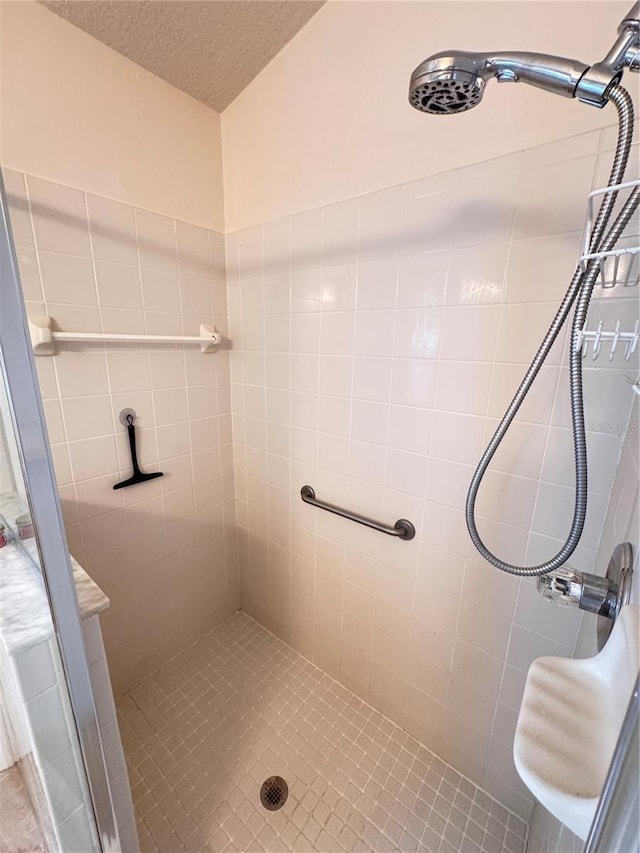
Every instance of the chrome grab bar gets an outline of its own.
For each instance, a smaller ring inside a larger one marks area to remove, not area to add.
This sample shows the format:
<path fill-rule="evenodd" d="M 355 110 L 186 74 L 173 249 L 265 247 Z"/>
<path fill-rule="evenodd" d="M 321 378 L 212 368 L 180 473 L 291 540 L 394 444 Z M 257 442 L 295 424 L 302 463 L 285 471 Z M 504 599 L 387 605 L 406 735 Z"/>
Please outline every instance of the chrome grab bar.
<path fill-rule="evenodd" d="M 388 526 L 363 516 L 338 507 L 332 504 L 317 500 L 314 489 L 308 485 L 304 485 L 301 490 L 301 497 L 304 502 L 381 532 L 407 541 L 413 539 L 415 535 L 415 527 L 411 522 L 405 519 L 399 519 L 392 528 Z"/>

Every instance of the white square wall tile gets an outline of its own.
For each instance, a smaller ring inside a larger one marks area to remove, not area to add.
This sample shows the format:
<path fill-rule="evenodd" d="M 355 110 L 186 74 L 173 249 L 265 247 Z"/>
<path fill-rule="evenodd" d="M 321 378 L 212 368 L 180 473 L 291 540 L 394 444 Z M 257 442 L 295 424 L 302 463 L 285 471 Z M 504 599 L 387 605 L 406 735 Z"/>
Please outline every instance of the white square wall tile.
<path fill-rule="evenodd" d="M 486 411 L 492 372 L 492 367 L 491 363 L 453 361 L 449 362 L 441 361 L 439 365 L 435 402 L 435 406 L 440 410 L 465 414 L 484 415 Z"/>
<path fill-rule="evenodd" d="M 44 399 L 43 403 L 48 434 L 50 443 L 60 443 L 66 440 L 62 415 L 61 402 L 57 400 L 48 400 Z"/>
<path fill-rule="evenodd" d="M 295 390 L 306 391 L 314 391 L 319 388 L 320 393 L 331 396 L 349 397 L 351 393 L 353 370 L 353 358 L 338 356 L 324 356 L 319 363 L 316 357 L 297 356 L 294 360 L 292 366 L 292 384 Z M 319 371 L 319 386 L 318 383 L 318 369 Z"/>
<path fill-rule="evenodd" d="M 118 469 L 118 464 L 115 443 L 113 436 L 105 436 L 100 438 L 91 438 L 72 442 L 69 446 L 69 454 L 74 481 L 80 481 L 107 474 L 115 473 Z"/>
<path fill-rule="evenodd" d="M 435 393 L 435 387 L 437 372 L 437 366 L 434 362 L 418 359 L 393 359 L 392 375 L 391 400 L 394 404 L 410 406 L 416 406 L 428 408 L 432 405 Z"/>
<path fill-rule="evenodd" d="M 454 677 L 450 680 L 447 696 L 447 707 L 466 720 L 467 724 L 483 734 L 490 732 L 494 714 L 495 704 L 493 697 L 463 681 Z"/>
<path fill-rule="evenodd" d="M 96 285 L 94 275 L 93 266 L 90 259 L 61 253 L 39 250 L 39 257 L 42 276 L 43 292 L 46 302 L 88 305 L 93 305 L 97 304 Z"/>
<path fill-rule="evenodd" d="M 355 335 L 355 318 L 352 311 L 336 312 L 331 312 L 323 312 L 321 316 L 320 333 L 320 352 L 324 355 L 349 355 L 353 354 Z"/>
<path fill-rule="evenodd" d="M 211 278 L 212 274 L 209 253 L 209 243 L 206 230 L 202 229 L 196 229 L 192 226 L 188 226 L 193 233 L 187 234 L 178 232 L 176 236 L 179 271 L 181 275 Z M 179 223 L 179 229 L 185 230 L 185 224 Z"/>
<path fill-rule="evenodd" d="M 548 536 L 554 537 L 563 541 L 571 525 L 574 506 L 573 489 L 548 483 L 541 483 L 537 498 L 532 527 L 533 531 Z M 590 548 L 596 548 L 602 529 L 607 501 L 604 496 L 592 493 L 589 494 L 582 544 Z"/>
<path fill-rule="evenodd" d="M 435 251 L 431 252 L 423 252 L 405 257 L 400 260 L 397 296 L 397 305 L 402 308 L 436 306 L 444 304 L 447 278 L 447 269 L 449 262 L 449 254 L 445 251 Z"/>
<path fill-rule="evenodd" d="M 455 462 L 472 464 L 476 463 L 482 448 L 484 423 L 481 417 L 468 415 L 461 413 L 434 411 L 432 425 L 431 456 Z"/>
<path fill-rule="evenodd" d="M 509 642 L 511 625 L 507 620 L 494 617 L 489 620 L 485 610 L 463 600 L 460 604 L 459 620 L 456 634 L 463 640 L 480 651 L 504 661 Z M 515 661 L 511 661 L 513 665 L 517 665 Z"/>
<path fill-rule="evenodd" d="M 461 509 L 447 507 L 431 500 L 427 500 L 425 504 L 425 511 L 423 527 L 423 537 L 426 542 L 444 549 L 460 554 L 465 554 L 467 549 L 466 534 L 464 515 Z"/>
<path fill-rule="evenodd" d="M 291 222 L 289 216 L 281 219 L 265 223 L 263 227 L 264 275 L 271 276 L 290 272 L 291 238 Z M 225 242 L 230 239 L 226 236 Z"/>
<path fill-rule="evenodd" d="M 37 255 L 34 249 L 17 246 L 16 253 L 23 292 L 26 301 L 43 301 L 43 296 Z"/>
<path fill-rule="evenodd" d="M 106 361 L 104 353 L 85 352 L 81 353 L 62 351 L 56 355 L 55 366 L 61 398 L 101 394 L 106 394 L 109 390 L 106 366 Z"/>
<path fill-rule="evenodd" d="M 8 176 L 11 170 L 3 169 L 7 194 L 7 201 L 10 213 L 12 234 L 17 247 L 34 247 L 34 237 L 29 203 L 25 188 L 24 177 L 21 173 L 13 173 L 16 177 L 12 181 Z"/>
<path fill-rule="evenodd" d="M 432 626 L 448 633 L 448 640 L 451 646 L 447 654 L 451 656 L 453 645 L 453 634 L 451 629 L 456 623 L 460 606 L 459 598 L 441 590 L 438 596 L 434 596 L 430 585 L 419 580 L 416 584 L 413 611 L 416 617 L 427 622 Z"/>
<path fill-rule="evenodd" d="M 385 473 L 386 451 L 382 446 L 352 440 L 351 445 L 349 469 L 350 474 L 359 479 L 380 484 L 384 482 Z"/>
<path fill-rule="evenodd" d="M 322 259 L 322 211 L 318 209 L 297 214 L 291 217 L 291 266 L 294 271 L 320 266 Z"/>
<path fill-rule="evenodd" d="M 432 412 L 424 409 L 394 405 L 390 407 L 388 440 L 389 446 L 399 450 L 404 450 L 424 454 L 428 452 L 431 436 Z"/>
<path fill-rule="evenodd" d="M 44 764 L 52 762 L 71 748 L 71 744 L 65 707 L 59 687 L 57 685 L 34 696 L 27 704 L 28 719 L 39 761 Z"/>
<path fill-rule="evenodd" d="M 199 315 L 204 321 L 213 315 L 213 306 L 212 301 L 213 291 L 212 280 L 202 277 L 198 277 L 181 274 L 180 279 L 180 287 L 181 309 L 186 314 Z"/>
<path fill-rule="evenodd" d="M 48 301 L 46 305 L 46 310 L 53 319 L 56 330 L 61 331 L 84 332 L 94 332 L 98 333 L 102 331 L 101 314 L 97 305 L 87 306 L 52 302 Z M 40 310 L 45 311 L 44 307 Z M 68 352 L 73 351 L 69 348 Z"/>
<path fill-rule="evenodd" d="M 56 371 L 53 359 L 45 358 L 40 358 L 36 360 L 36 369 L 38 373 L 38 383 L 43 400 L 51 400 L 58 397 L 58 386 L 56 380 Z"/>
<path fill-rule="evenodd" d="M 453 305 L 476 305 L 488 303 L 499 303 L 504 299 L 505 283 L 505 269 L 509 255 L 510 245 L 506 241 L 495 244 L 485 244 L 455 249 L 451 252 L 447 278 L 447 303 Z"/>
<path fill-rule="evenodd" d="M 151 389 L 151 381 L 149 367 L 149 356 L 145 350 L 123 352 L 111 351 L 107 352 L 107 361 L 110 386 L 112 393 L 120 393 L 130 391 L 142 391 Z"/>
<path fill-rule="evenodd" d="M 322 290 L 321 299 L 323 311 L 346 311 L 354 309 L 356 296 L 357 267 L 355 263 L 322 268 Z"/>
<path fill-rule="evenodd" d="M 145 225 L 138 222 L 137 230 L 139 258 L 141 267 L 177 273 L 177 261 L 175 235 L 173 231 Z"/>
<path fill-rule="evenodd" d="M 532 662 L 538 657 L 551 655 L 565 657 L 571 655 L 571 650 L 565 645 L 540 634 L 514 624 L 511 634 L 507 659 L 509 664 L 523 671 L 527 671 Z"/>
<path fill-rule="evenodd" d="M 353 398 L 383 402 L 387 402 L 390 396 L 392 363 L 390 359 L 381 357 L 358 357 L 353 360 Z"/>
<path fill-rule="evenodd" d="M 398 279 L 398 261 L 395 257 L 385 259 L 361 262 L 358 266 L 357 292 L 356 309 L 361 310 L 384 309 L 392 308 L 396 306 Z"/>
<path fill-rule="evenodd" d="M 537 496 L 538 484 L 536 480 L 516 476 L 511 473 L 505 474 L 493 471 L 488 471 L 485 476 L 482 490 L 478 496 L 476 504 L 476 511 L 479 516 L 489 518 L 529 530 L 532 523 L 533 512 Z"/>
<path fill-rule="evenodd" d="M 535 355 L 557 311 L 557 303 L 526 303 L 514 305 L 504 305 L 502 312 L 502 316 L 495 357 L 498 362 L 516 362 L 528 365 Z M 545 364 L 551 365 L 558 363 L 561 355 L 560 346 L 554 346 Z"/>
<path fill-rule="evenodd" d="M 57 674 L 49 643 L 48 641 L 36 645 L 15 656 L 14 663 L 23 697 L 26 702 L 57 684 Z"/>
<path fill-rule="evenodd" d="M 503 660 L 490 656 L 471 645 L 460 640 L 456 640 L 453 653 L 452 668 L 452 673 L 454 677 L 495 698 L 499 692 L 504 667 Z"/>
<path fill-rule="evenodd" d="M 544 607 L 549 603 L 539 595 L 534 581 L 523 581 L 520 585 L 514 616 L 514 622 L 521 626 L 535 631 L 552 640 L 571 646 L 575 640 L 582 617 L 581 611 L 571 609 L 562 620 L 558 619 L 553 607 Z"/>
<path fill-rule="evenodd" d="M 506 278 L 506 302 L 529 302 L 561 300 L 568 287 L 576 267 L 581 243 L 581 232 L 570 232 L 546 237 L 514 240 L 511 245 Z"/>
<path fill-rule="evenodd" d="M 102 396 L 87 396 L 62 400 L 62 408 L 67 440 L 72 441 L 80 439 L 88 439 L 103 435 L 111 435 L 114 428 L 110 400 L 106 394 Z"/>
<path fill-rule="evenodd" d="M 139 267 L 121 264 L 117 264 L 107 261 L 96 261 L 95 264 L 98 292 L 101 306 L 120 308 L 142 308 L 142 299 Z"/>
<path fill-rule="evenodd" d="M 150 351 L 149 358 L 151 377 L 152 388 L 177 388 L 186 386 L 185 359 L 184 354 L 180 351 Z"/>
<path fill-rule="evenodd" d="M 145 326 L 145 318 L 142 310 L 138 309 L 124 309 L 103 307 L 100 312 L 102 323 L 102 328 L 105 333 L 126 334 L 145 334 L 148 327 Z"/>
<path fill-rule="evenodd" d="M 579 231 L 584 224 L 586 197 L 591 189 L 596 159 L 593 155 L 541 167 L 524 173 L 518 179 L 518 186 L 513 231 L 513 239 L 519 239 Z"/>
<path fill-rule="evenodd" d="M 396 357 L 411 358 L 436 358 L 439 350 L 441 329 L 442 313 L 441 309 L 433 308 L 424 308 L 422 309 L 399 309 L 396 313 L 395 339 L 393 353 Z"/>
<path fill-rule="evenodd" d="M 449 172 L 414 181 L 406 185 L 403 205 L 404 247 L 407 252 L 415 252 L 449 248 L 452 228 L 452 193 L 454 186 L 454 173 Z"/>
<path fill-rule="evenodd" d="M 130 206 L 96 196 L 87 194 L 87 199 L 93 255 L 98 259 L 126 264 L 137 265 L 138 261 L 138 255 L 134 219 L 134 210 Z"/>
<path fill-rule="evenodd" d="M 471 465 L 466 465 L 446 460 L 431 457 L 429 461 L 429 467 L 426 493 L 429 498 L 453 508 L 458 508 L 464 505 L 469 486 L 474 469 Z"/>
<path fill-rule="evenodd" d="M 402 208 L 404 192 L 404 186 L 397 186 L 367 195 L 361 198 L 359 256 L 361 260 L 389 257 L 412 250 L 402 245 L 403 237 L 405 233 L 402 223 Z"/>
<path fill-rule="evenodd" d="M 505 177 L 482 182 L 461 188 L 455 191 L 454 224 L 452 243 L 453 247 L 459 247 L 501 242 L 509 239 L 513 222 L 516 182 L 514 178 Z"/>
<path fill-rule="evenodd" d="M 322 309 L 322 290 L 321 269 L 319 265 L 292 272 L 290 286 L 291 312 L 309 311 L 316 312 Z M 280 301 L 284 301 L 284 294 L 281 294 Z"/>
<path fill-rule="evenodd" d="M 492 305 L 448 307 L 445 309 L 441 335 L 440 356 L 444 360 L 472 361 L 493 361 L 498 334 L 501 312 L 501 307 Z"/>
<path fill-rule="evenodd" d="M 353 400 L 351 410 L 351 421 L 350 436 L 354 439 L 382 445 L 386 443 L 389 413 L 389 407 L 382 403 Z"/>
<path fill-rule="evenodd" d="M 321 432 L 338 435 L 347 436 L 350 430 L 351 410 L 351 403 L 347 397 L 334 397 L 322 395 L 319 400 L 319 428 Z"/>
<path fill-rule="evenodd" d="M 157 270 L 141 269 L 143 301 L 144 307 L 147 311 L 176 312 L 180 311 L 180 297 L 177 275 Z"/>
<path fill-rule="evenodd" d="M 356 316 L 355 339 L 355 354 L 359 356 L 374 356 L 383 357 L 392 355 L 393 343 L 394 312 L 386 310 L 379 310 L 375 311 L 357 311 Z"/>
<path fill-rule="evenodd" d="M 37 178 L 27 176 L 27 185 L 35 237 L 35 242 L 38 250 L 51 250 L 72 255 L 77 255 L 87 258 L 91 257 L 91 248 L 84 193 L 77 190 Z"/>
<path fill-rule="evenodd" d="M 465 561 L 464 580 L 462 588 L 462 598 L 472 604 L 504 619 L 512 619 L 515 606 L 521 582 L 517 577 L 501 572 L 496 571 L 478 555 L 474 553 L 470 558 Z"/>
<path fill-rule="evenodd" d="M 360 199 L 353 199 L 324 207 L 323 212 L 322 235 L 322 257 L 323 267 L 333 267 L 337 265 L 350 264 L 357 260 L 358 252 L 358 236 L 360 205 Z"/>

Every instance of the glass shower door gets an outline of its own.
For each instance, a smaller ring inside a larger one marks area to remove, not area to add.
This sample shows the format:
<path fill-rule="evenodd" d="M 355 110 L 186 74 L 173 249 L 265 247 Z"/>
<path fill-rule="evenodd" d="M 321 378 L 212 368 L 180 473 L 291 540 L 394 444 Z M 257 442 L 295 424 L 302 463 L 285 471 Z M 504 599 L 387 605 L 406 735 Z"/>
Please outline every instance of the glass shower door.
<path fill-rule="evenodd" d="M 0 178 L 0 705 L 0 817 L 4 845 L 31 843 L 30 849 L 79 853 L 120 851 L 83 639 L 81 621 L 55 481 L 10 228 L 6 195 Z"/>

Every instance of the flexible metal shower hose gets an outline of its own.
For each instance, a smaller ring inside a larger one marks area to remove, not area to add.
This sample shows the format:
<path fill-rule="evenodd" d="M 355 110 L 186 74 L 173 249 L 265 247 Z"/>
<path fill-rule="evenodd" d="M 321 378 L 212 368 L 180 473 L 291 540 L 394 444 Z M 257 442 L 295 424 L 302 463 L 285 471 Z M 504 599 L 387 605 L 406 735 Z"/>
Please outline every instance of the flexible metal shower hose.
<path fill-rule="evenodd" d="M 578 545 L 583 531 L 587 507 L 588 476 L 583 397 L 582 354 L 575 349 L 578 337 L 584 325 L 593 290 L 599 271 L 599 261 L 591 260 L 585 271 L 578 265 L 569 287 L 545 337 L 492 438 L 482 456 L 470 484 L 466 502 L 466 523 L 472 541 L 482 556 L 495 567 L 510 574 L 522 576 L 535 576 L 545 574 L 563 565 Z M 487 468 L 524 400 L 577 299 L 572 326 L 570 364 L 570 387 L 573 441 L 575 462 L 575 497 L 573 521 L 566 541 L 554 557 L 538 565 L 530 566 L 513 565 L 498 558 L 484 544 L 477 529 L 475 517 L 475 507 L 478 491 Z M 605 234 L 617 196 L 616 190 L 605 194 L 593 228 L 589 252 L 605 252 L 614 248 L 640 201 L 640 188 L 636 187 L 629 196 L 609 231 Z M 632 141 L 634 111 L 631 97 L 623 87 L 616 85 L 610 90 L 609 99 L 617 108 L 619 125 L 617 145 L 608 185 L 612 186 L 623 181 Z"/>

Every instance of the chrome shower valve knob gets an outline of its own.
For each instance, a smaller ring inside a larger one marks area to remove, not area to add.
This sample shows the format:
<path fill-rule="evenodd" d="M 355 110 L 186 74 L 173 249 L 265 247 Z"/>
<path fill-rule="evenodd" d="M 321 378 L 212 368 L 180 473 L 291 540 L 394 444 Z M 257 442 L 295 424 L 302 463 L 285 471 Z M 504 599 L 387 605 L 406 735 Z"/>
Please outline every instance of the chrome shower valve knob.
<path fill-rule="evenodd" d="M 548 601 L 554 602 L 563 606 L 580 606 L 582 583 L 582 574 L 568 567 L 563 567 L 538 577 L 536 585 L 539 593 Z"/>
<path fill-rule="evenodd" d="M 576 606 L 581 609 L 601 615 L 608 616 L 611 609 L 611 597 L 616 595 L 616 590 L 610 586 L 609 582 L 606 578 L 574 570 L 567 565 L 537 578 L 537 590 L 546 600 L 555 602 L 563 606 Z"/>
<path fill-rule="evenodd" d="M 633 570 L 633 549 L 630 543 L 625 542 L 615 546 L 604 577 L 577 571 L 566 565 L 537 578 L 537 589 L 546 600 L 565 606 L 575 606 L 599 616 L 598 625 L 598 649 L 602 648 L 623 605 L 629 603 Z"/>

